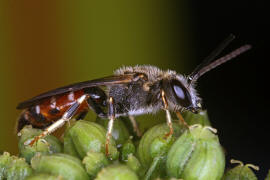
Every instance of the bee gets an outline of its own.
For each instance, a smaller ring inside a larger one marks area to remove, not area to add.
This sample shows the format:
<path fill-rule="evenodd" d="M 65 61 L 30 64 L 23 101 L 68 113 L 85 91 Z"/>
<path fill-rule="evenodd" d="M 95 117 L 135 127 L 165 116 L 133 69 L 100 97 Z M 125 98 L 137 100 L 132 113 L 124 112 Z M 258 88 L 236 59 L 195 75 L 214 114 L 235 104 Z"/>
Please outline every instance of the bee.
<path fill-rule="evenodd" d="M 214 60 L 219 53 L 235 38 L 231 35 L 226 39 L 189 75 L 185 76 L 172 70 L 168 70 L 164 71 L 154 66 L 148 65 L 138 65 L 134 67 L 127 66 L 117 69 L 112 76 L 102 78 L 73 84 L 55 89 L 41 94 L 18 104 L 17 109 L 23 109 L 17 124 L 17 129 L 18 133 L 25 125 L 31 125 L 35 128 L 43 129 L 42 133 L 29 142 L 24 143 L 27 145 L 32 145 L 41 138 L 53 132 L 58 128 L 62 126 L 72 118 L 76 116 L 78 120 L 83 118 L 91 108 L 100 118 L 108 118 L 109 122 L 106 137 L 106 152 L 108 155 L 108 147 L 112 133 L 114 120 L 118 117 L 123 116 L 129 116 L 135 131 L 138 132 L 138 128 L 134 116 L 150 113 L 154 113 L 163 109 L 166 113 L 166 119 L 170 130 L 167 135 L 173 134 L 172 122 L 170 113 L 175 112 L 182 120 L 180 112 L 187 110 L 195 113 L 202 108 L 201 103 L 201 98 L 199 97 L 195 88 L 195 84 L 198 78 L 210 70 L 230 60 L 251 48 L 251 45 L 244 45 L 228 54 L 216 60 Z"/>

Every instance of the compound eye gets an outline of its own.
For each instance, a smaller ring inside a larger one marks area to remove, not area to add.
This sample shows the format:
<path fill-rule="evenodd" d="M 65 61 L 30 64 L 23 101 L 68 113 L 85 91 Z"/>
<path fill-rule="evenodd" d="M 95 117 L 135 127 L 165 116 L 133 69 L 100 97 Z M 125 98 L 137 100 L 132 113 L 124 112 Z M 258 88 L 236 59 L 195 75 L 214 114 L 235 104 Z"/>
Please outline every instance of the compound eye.
<path fill-rule="evenodd" d="M 175 95 L 175 97 L 179 104 L 184 107 L 188 107 L 192 104 L 191 102 L 191 98 L 189 93 L 186 88 L 182 85 L 182 83 L 176 80 L 172 80 L 171 84 L 172 86 L 173 91 Z"/>
<path fill-rule="evenodd" d="M 175 94 L 179 97 L 177 98 L 179 98 L 184 100 L 185 98 L 185 94 L 183 90 L 180 86 L 175 85 L 173 86 Z"/>

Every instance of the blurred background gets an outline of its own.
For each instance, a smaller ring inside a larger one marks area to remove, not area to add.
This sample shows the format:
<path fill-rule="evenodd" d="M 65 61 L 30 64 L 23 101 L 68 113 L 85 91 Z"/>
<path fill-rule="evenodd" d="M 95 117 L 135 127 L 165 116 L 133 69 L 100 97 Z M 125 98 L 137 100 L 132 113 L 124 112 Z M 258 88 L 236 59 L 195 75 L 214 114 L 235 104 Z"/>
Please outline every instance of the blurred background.
<path fill-rule="evenodd" d="M 219 138 L 226 151 L 228 160 L 232 158 L 260 166 L 261 170 L 256 173 L 261 180 L 265 176 L 270 165 L 269 131 L 268 120 L 269 105 L 267 98 L 266 86 L 269 81 L 266 66 L 267 43 L 266 38 L 269 33 L 266 28 L 269 23 L 266 6 L 262 1 L 258 2 L 241 0 L 237 1 L 230 0 L 224 1 L 164 1 L 160 0 L 140 1 L 64 1 L 0 0 L 0 111 L 1 115 L 0 124 L 0 150 L 17 154 L 17 141 L 15 133 L 16 120 L 20 112 L 15 108 L 18 103 L 45 91 L 76 82 L 88 80 L 112 74 L 113 70 L 123 65 L 150 64 L 157 66 L 163 69 L 172 69 L 184 74 L 188 74 L 224 39 L 231 33 L 235 34 L 237 38 L 222 54 L 248 43 L 253 46 L 252 50 L 212 71 L 200 78 L 197 87 L 207 109 L 213 126 L 218 129 Z"/>

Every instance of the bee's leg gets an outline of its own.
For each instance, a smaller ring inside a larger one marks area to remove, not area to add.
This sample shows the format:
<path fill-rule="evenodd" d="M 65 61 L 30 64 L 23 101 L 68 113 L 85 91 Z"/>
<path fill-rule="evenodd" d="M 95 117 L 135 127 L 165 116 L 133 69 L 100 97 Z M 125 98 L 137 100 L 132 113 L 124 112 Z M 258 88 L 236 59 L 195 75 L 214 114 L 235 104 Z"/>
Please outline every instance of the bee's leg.
<path fill-rule="evenodd" d="M 31 146 L 40 139 L 55 131 L 57 129 L 61 127 L 65 124 L 65 122 L 69 121 L 75 114 L 84 100 L 85 100 L 90 96 L 86 95 L 82 95 L 74 104 L 70 106 L 68 110 L 63 114 L 62 118 L 56 121 L 48 127 L 38 136 L 34 137 L 34 139 L 30 141 L 27 141 L 23 144 L 25 145 L 29 145 Z"/>
<path fill-rule="evenodd" d="M 102 110 L 101 105 L 97 104 L 92 98 L 91 100 L 91 97 L 87 99 L 87 102 L 89 109 L 93 110 L 97 115 L 98 116 L 104 118 L 108 117 L 107 116 L 107 114 Z M 107 104 L 106 105 L 107 107 Z"/>
<path fill-rule="evenodd" d="M 76 118 L 76 120 L 83 120 L 87 114 L 88 112 L 89 111 L 84 111 L 80 113 Z"/>
<path fill-rule="evenodd" d="M 168 104 L 165 94 L 164 90 L 161 90 L 161 94 L 162 100 L 164 107 L 165 112 L 166 110 L 166 115 L 167 125 L 169 126 L 170 132 L 166 134 L 166 137 L 168 137 L 172 135 L 173 134 L 173 130 L 172 121 L 170 113 L 168 109 Z"/>
<path fill-rule="evenodd" d="M 135 117 L 130 115 L 129 118 L 132 124 L 133 130 L 139 138 L 140 136 L 141 138 L 141 133 L 139 129 L 138 124 L 135 118 Z"/>
<path fill-rule="evenodd" d="M 176 114 L 179 120 L 179 124 L 183 124 L 186 128 L 189 128 L 189 125 L 188 125 L 179 111 L 176 111 Z"/>
<path fill-rule="evenodd" d="M 106 155 L 109 155 L 109 149 L 110 139 L 112 135 L 113 125 L 115 117 L 115 112 L 114 101 L 112 97 L 109 97 L 109 103 L 108 112 L 108 116 L 109 120 L 108 127 L 106 135 L 106 140 L 105 149 Z"/>

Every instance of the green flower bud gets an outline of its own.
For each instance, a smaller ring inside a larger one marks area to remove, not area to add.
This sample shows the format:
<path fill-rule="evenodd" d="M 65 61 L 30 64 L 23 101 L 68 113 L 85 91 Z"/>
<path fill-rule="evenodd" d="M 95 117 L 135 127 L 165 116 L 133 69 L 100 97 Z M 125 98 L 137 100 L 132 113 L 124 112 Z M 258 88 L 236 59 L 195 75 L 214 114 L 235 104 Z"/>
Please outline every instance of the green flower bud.
<path fill-rule="evenodd" d="M 4 179 L 5 177 L 5 173 L 6 169 L 10 164 L 12 160 L 12 159 L 9 153 L 8 152 L 4 152 L 0 157 L 0 180 Z"/>
<path fill-rule="evenodd" d="M 158 141 L 165 137 L 165 134 L 169 133 L 169 128 L 167 124 L 165 123 L 161 124 L 160 124 L 153 127 L 146 132 L 141 139 L 138 148 L 138 157 L 142 165 L 147 169 L 151 164 L 156 153 L 157 154 L 162 154 L 164 149 L 160 148 L 154 149 L 157 147 L 162 147 L 164 142 L 161 142 L 160 145 Z M 173 137 L 167 139 L 170 141 L 174 141 L 175 138 L 180 136 L 185 130 L 185 128 L 176 123 L 173 123 L 173 128 L 174 130 Z M 158 152 L 155 150 L 160 149 L 162 152 Z M 157 138 L 162 138 L 157 140 L 154 140 Z M 151 144 L 155 141 L 154 145 Z M 167 143 L 166 141 L 165 145 Z"/>
<path fill-rule="evenodd" d="M 151 164 L 151 165 L 147 171 L 144 177 L 144 180 L 156 179 L 160 177 L 160 176 L 164 176 L 164 171 L 165 157 L 163 156 L 158 156 L 154 158 Z"/>
<path fill-rule="evenodd" d="M 145 180 L 154 179 L 155 179 L 158 177 L 162 177 L 166 174 L 164 166 L 165 166 L 165 161 L 167 153 L 172 144 L 175 140 L 175 138 L 171 137 L 172 136 L 166 138 L 166 137 L 162 136 L 164 137 L 156 137 L 151 144 L 150 149 L 150 154 L 153 160 L 144 177 Z"/>
<path fill-rule="evenodd" d="M 215 132 L 215 129 L 208 127 L 203 127 L 200 125 L 193 125 L 190 130 L 185 132 L 182 136 L 180 136 L 172 146 L 168 152 L 166 164 L 167 174 L 172 177 L 187 179 L 212 180 L 221 179 L 224 171 L 225 165 L 225 159 L 223 150 L 219 142 L 218 137 L 212 132 Z"/>
<path fill-rule="evenodd" d="M 114 122 L 112 134 L 113 139 L 114 139 L 117 146 L 117 147 L 121 147 L 129 138 L 130 136 L 129 132 L 127 128 L 123 122 L 122 119 L 124 118 L 118 118 L 114 120 Z M 97 123 L 101 125 L 107 129 L 108 124 L 109 120 L 107 119 L 102 119 L 98 117 L 97 118 Z"/>
<path fill-rule="evenodd" d="M 26 178 L 27 176 L 31 175 L 33 170 L 32 170 L 30 166 L 26 163 L 24 158 L 19 158 L 15 156 L 10 156 L 10 154 L 6 152 L 4 154 L 0 156 L 0 179 L 15 180 L 22 180 Z"/>
<path fill-rule="evenodd" d="M 30 126 L 25 126 L 19 133 L 20 138 L 19 139 L 19 145 L 18 143 L 19 148 L 20 156 L 25 158 L 28 163 L 29 163 L 32 157 L 38 152 L 44 154 L 49 154 L 58 153 L 62 152 L 62 144 L 55 136 L 49 135 L 47 136 L 43 139 L 38 140 L 33 146 L 23 144 L 27 141 L 30 141 L 36 136 L 38 135 L 43 131 L 39 129 L 35 129 Z"/>
<path fill-rule="evenodd" d="M 6 169 L 6 176 L 7 180 L 21 180 L 28 176 L 32 174 L 32 170 L 30 166 L 25 162 L 25 159 L 20 158 L 18 159 L 14 159 L 10 165 L 11 166 Z"/>
<path fill-rule="evenodd" d="M 107 179 L 114 180 L 138 180 L 138 177 L 135 172 L 134 172 L 126 166 L 124 165 L 111 165 L 101 170 L 98 174 L 96 179 L 94 180 L 109 180 Z"/>
<path fill-rule="evenodd" d="M 121 160 L 123 161 L 127 161 L 129 155 L 131 154 L 135 154 L 136 150 L 135 145 L 131 142 L 133 141 L 129 140 L 125 143 L 124 143 L 121 149 Z"/>
<path fill-rule="evenodd" d="M 86 156 L 87 152 L 91 151 L 92 152 L 101 152 L 105 153 L 105 152 L 106 130 L 101 126 L 99 124 L 92 122 L 80 120 L 81 121 L 78 121 L 71 127 L 65 132 L 64 143 L 64 152 L 69 154 L 72 155 L 78 155 L 81 159 Z M 109 157 L 113 160 L 118 158 L 119 154 L 115 145 L 115 143 L 113 139 L 110 140 L 109 149 Z"/>
<path fill-rule="evenodd" d="M 152 158 L 153 158 L 166 155 L 166 154 L 174 141 L 175 141 L 175 138 L 167 137 L 169 138 L 162 137 L 158 137 L 156 138 L 155 138 L 151 144 L 150 149 L 150 154 Z"/>
<path fill-rule="evenodd" d="M 211 126 L 211 123 L 210 123 L 208 115 L 206 110 L 201 110 L 203 111 L 200 111 L 196 114 L 189 111 L 185 111 L 183 114 L 183 117 L 185 121 L 188 125 L 201 124 L 203 126 Z"/>
<path fill-rule="evenodd" d="M 157 125 L 153 127 L 145 133 L 140 142 L 138 149 L 138 156 L 141 161 L 142 165 L 147 169 L 148 169 L 144 177 L 145 180 L 151 179 L 155 179 L 155 178 L 164 176 L 165 174 L 165 167 L 164 169 L 166 156 L 169 149 L 178 136 L 184 132 L 185 131 L 185 127 L 180 125 L 176 123 L 173 124 L 174 131 L 173 136 L 166 137 L 166 135 L 169 131 L 169 129 L 168 125 L 164 123 L 164 124 Z"/>
<path fill-rule="evenodd" d="M 25 180 L 65 180 L 60 176 L 47 174 L 41 173 L 37 173 L 39 174 L 32 175 L 27 177 Z"/>
<path fill-rule="evenodd" d="M 141 165 L 139 161 L 134 155 L 136 153 L 136 149 L 135 146 L 131 140 L 130 138 L 126 143 L 124 143 L 121 149 L 121 160 L 124 161 L 127 166 L 132 170 L 138 174 L 142 175 L 142 169 Z"/>
<path fill-rule="evenodd" d="M 150 167 L 147 172 L 144 178 L 146 180 L 151 179 L 155 179 L 158 177 L 162 177 L 166 174 L 164 166 L 165 166 L 166 158 L 167 153 L 169 149 L 175 140 L 175 138 L 171 137 L 166 138 L 164 137 L 158 137 L 153 140 L 153 141 L 150 148 L 150 154 L 153 159 L 153 160 Z"/>
<path fill-rule="evenodd" d="M 64 147 L 64 153 L 80 158 L 81 158 L 77 151 L 75 146 L 73 142 L 73 140 L 70 133 L 69 134 L 69 129 L 72 127 L 70 127 L 66 129 L 64 136 L 64 143 L 63 141 Z"/>
<path fill-rule="evenodd" d="M 253 171 L 249 168 L 252 168 L 256 170 L 259 170 L 259 167 L 257 166 L 251 165 L 253 164 L 248 164 L 244 165 L 241 161 L 231 159 L 231 163 L 235 163 L 239 164 L 239 165 L 227 171 L 224 175 L 222 179 L 223 180 L 257 180 L 257 178 Z"/>
<path fill-rule="evenodd" d="M 109 165 L 109 160 L 108 162 L 107 158 L 104 153 L 94 152 L 89 152 L 88 151 L 87 156 L 85 156 L 83 160 L 83 165 L 84 163 L 87 172 L 91 179 L 93 179 L 101 169 L 108 165 Z"/>
<path fill-rule="evenodd" d="M 139 175 L 141 176 L 142 174 L 143 176 L 142 167 L 139 161 L 133 154 L 129 154 L 127 159 L 126 164 L 128 167 Z"/>
<path fill-rule="evenodd" d="M 58 153 L 60 154 L 44 155 L 38 154 L 33 157 L 31 161 L 31 165 L 35 172 L 40 173 L 46 173 L 54 175 L 63 177 L 63 179 L 74 180 L 87 180 L 90 178 L 89 177 L 84 169 L 83 165 L 79 159 L 69 155 L 65 154 L 62 154 Z"/>

